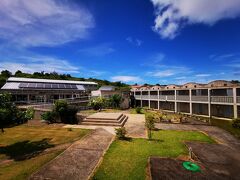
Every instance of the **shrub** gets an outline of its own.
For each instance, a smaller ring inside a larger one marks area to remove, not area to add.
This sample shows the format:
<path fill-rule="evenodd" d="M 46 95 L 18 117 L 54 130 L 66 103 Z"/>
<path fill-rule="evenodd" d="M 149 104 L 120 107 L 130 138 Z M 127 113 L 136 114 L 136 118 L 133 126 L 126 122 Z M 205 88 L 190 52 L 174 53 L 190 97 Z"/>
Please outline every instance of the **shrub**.
<path fill-rule="evenodd" d="M 135 109 L 137 114 L 141 114 L 142 112 L 142 108 L 140 107 L 136 107 L 136 109 Z"/>
<path fill-rule="evenodd" d="M 68 109 L 68 105 L 66 101 L 64 100 L 56 100 L 54 104 L 54 110 L 61 115 L 63 113 Z"/>
<path fill-rule="evenodd" d="M 35 111 L 33 107 L 29 107 L 25 112 L 25 119 L 27 120 L 31 120 L 35 117 L 34 116 Z"/>
<path fill-rule="evenodd" d="M 93 108 L 95 110 L 101 110 L 106 104 L 106 99 L 101 97 L 99 97 L 91 99 L 88 105 L 89 106 Z"/>
<path fill-rule="evenodd" d="M 145 122 L 145 127 L 147 128 L 148 134 L 148 139 L 152 139 L 152 129 L 153 131 L 155 127 L 154 116 L 151 114 L 147 114 Z"/>
<path fill-rule="evenodd" d="M 234 121 L 233 119 L 232 126 L 232 127 L 236 128 L 240 128 L 240 119 L 235 119 Z"/>
<path fill-rule="evenodd" d="M 42 115 L 41 113 L 41 118 L 46 121 L 50 123 L 53 123 L 57 121 L 55 121 L 56 115 L 54 112 L 50 111 L 46 112 L 45 111 Z"/>
<path fill-rule="evenodd" d="M 126 127 L 123 127 L 119 128 L 115 128 L 116 137 L 119 139 L 125 139 L 126 138 L 126 134 L 127 132 L 125 128 Z"/>

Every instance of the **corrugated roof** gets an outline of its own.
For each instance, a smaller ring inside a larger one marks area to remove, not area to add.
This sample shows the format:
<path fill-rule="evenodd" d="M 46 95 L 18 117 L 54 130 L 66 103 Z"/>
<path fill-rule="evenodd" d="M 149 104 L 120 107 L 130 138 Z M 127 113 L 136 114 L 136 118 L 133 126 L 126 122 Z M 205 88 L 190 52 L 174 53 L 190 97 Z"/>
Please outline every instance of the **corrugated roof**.
<path fill-rule="evenodd" d="M 72 84 L 89 85 L 96 85 L 98 84 L 94 82 L 82 81 L 78 81 L 62 80 L 57 80 L 47 79 L 43 79 L 27 78 L 21 78 L 15 77 L 11 77 L 6 81 L 11 82 L 36 82 L 45 83 L 43 82 L 48 83 L 59 83 Z"/>
<path fill-rule="evenodd" d="M 8 82 L 0 89 L 7 89 L 5 90 L 12 89 L 21 89 L 19 87 L 20 83 L 14 82 Z"/>
<path fill-rule="evenodd" d="M 84 86 L 82 85 L 77 85 L 77 89 L 80 90 L 85 91 L 86 90 Z"/>
<path fill-rule="evenodd" d="M 114 91 L 115 89 L 115 87 L 113 86 L 103 86 L 99 88 L 99 90 L 108 91 Z"/>

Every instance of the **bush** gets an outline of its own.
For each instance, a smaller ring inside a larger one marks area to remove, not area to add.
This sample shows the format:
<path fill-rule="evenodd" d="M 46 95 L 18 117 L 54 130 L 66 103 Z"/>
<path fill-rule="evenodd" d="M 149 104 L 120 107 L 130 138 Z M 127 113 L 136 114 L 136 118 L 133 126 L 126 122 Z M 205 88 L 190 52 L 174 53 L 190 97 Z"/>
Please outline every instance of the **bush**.
<path fill-rule="evenodd" d="M 25 119 L 27 120 L 31 120 L 35 117 L 34 116 L 35 111 L 33 107 L 29 107 L 25 112 Z"/>
<path fill-rule="evenodd" d="M 50 123 L 53 123 L 57 121 L 55 121 L 56 115 L 54 112 L 50 111 L 46 112 L 45 111 L 42 115 L 41 113 L 41 118 L 46 121 Z"/>
<path fill-rule="evenodd" d="M 119 139 L 125 139 L 126 138 L 126 134 L 127 132 L 125 128 L 126 127 L 123 127 L 119 128 L 115 128 L 116 137 Z"/>
<path fill-rule="evenodd" d="M 135 111 L 136 111 L 137 114 L 141 114 L 142 112 L 142 108 L 140 107 L 136 107 Z"/>
<path fill-rule="evenodd" d="M 232 126 L 232 127 L 236 128 L 240 128 L 240 119 L 235 119 L 234 121 L 233 119 Z"/>
<path fill-rule="evenodd" d="M 147 127 L 148 133 L 148 139 L 152 139 L 152 130 L 156 129 L 155 128 L 155 124 L 154 117 L 152 114 L 147 114 L 146 116 L 145 125 L 146 129 Z"/>
<path fill-rule="evenodd" d="M 91 99 L 88 105 L 89 106 L 93 108 L 95 110 L 101 110 L 106 104 L 106 99 L 101 97 L 99 97 Z"/>

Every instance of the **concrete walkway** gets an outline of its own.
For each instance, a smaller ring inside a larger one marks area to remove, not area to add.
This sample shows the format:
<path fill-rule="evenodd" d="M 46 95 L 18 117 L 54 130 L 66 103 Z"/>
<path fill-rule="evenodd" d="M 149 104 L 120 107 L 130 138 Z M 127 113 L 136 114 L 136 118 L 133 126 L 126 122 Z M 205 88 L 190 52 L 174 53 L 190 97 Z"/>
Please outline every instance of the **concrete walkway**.
<path fill-rule="evenodd" d="M 71 179 L 72 180 L 83 180 L 88 179 L 96 167 L 99 161 L 103 156 L 103 155 L 108 148 L 111 143 L 113 139 L 113 135 L 105 130 L 101 128 L 93 130 L 93 132 L 86 136 L 69 147 L 66 151 L 61 154 L 55 159 L 41 168 L 38 172 L 35 173 L 29 178 L 35 180 L 50 179 L 67 180 Z"/>
<path fill-rule="evenodd" d="M 239 150 L 240 148 L 240 141 L 228 132 L 215 126 L 197 125 L 193 125 L 175 124 L 171 124 L 157 123 L 155 124 L 156 128 L 166 130 L 177 130 L 196 131 L 201 131 L 207 134 L 218 142 L 218 143 L 223 144 L 231 148 Z"/>

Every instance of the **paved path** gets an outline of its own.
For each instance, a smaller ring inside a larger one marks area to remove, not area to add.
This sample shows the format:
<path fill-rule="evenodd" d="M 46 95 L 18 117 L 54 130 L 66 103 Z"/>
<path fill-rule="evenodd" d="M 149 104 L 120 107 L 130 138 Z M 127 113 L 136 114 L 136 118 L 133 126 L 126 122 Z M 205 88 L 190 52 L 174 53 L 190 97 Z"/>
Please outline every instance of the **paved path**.
<path fill-rule="evenodd" d="M 48 179 L 69 180 L 69 179 L 74 180 L 83 180 L 88 179 L 92 172 L 93 172 L 99 161 L 103 156 L 104 152 L 107 150 L 113 139 L 113 135 L 105 130 L 101 128 L 95 130 L 91 133 L 80 140 L 76 142 L 72 145 L 63 153 L 49 163 L 44 166 L 37 172 L 33 174 L 30 178 L 36 180 Z"/>
<path fill-rule="evenodd" d="M 208 134 L 208 135 L 214 139 L 219 143 L 226 145 L 231 148 L 238 149 L 239 151 L 240 147 L 240 141 L 232 135 L 226 131 L 215 126 L 197 125 L 190 125 L 176 124 L 172 124 L 156 123 L 155 125 L 157 129 L 172 130 L 178 130 L 197 131 L 201 131 Z"/>

